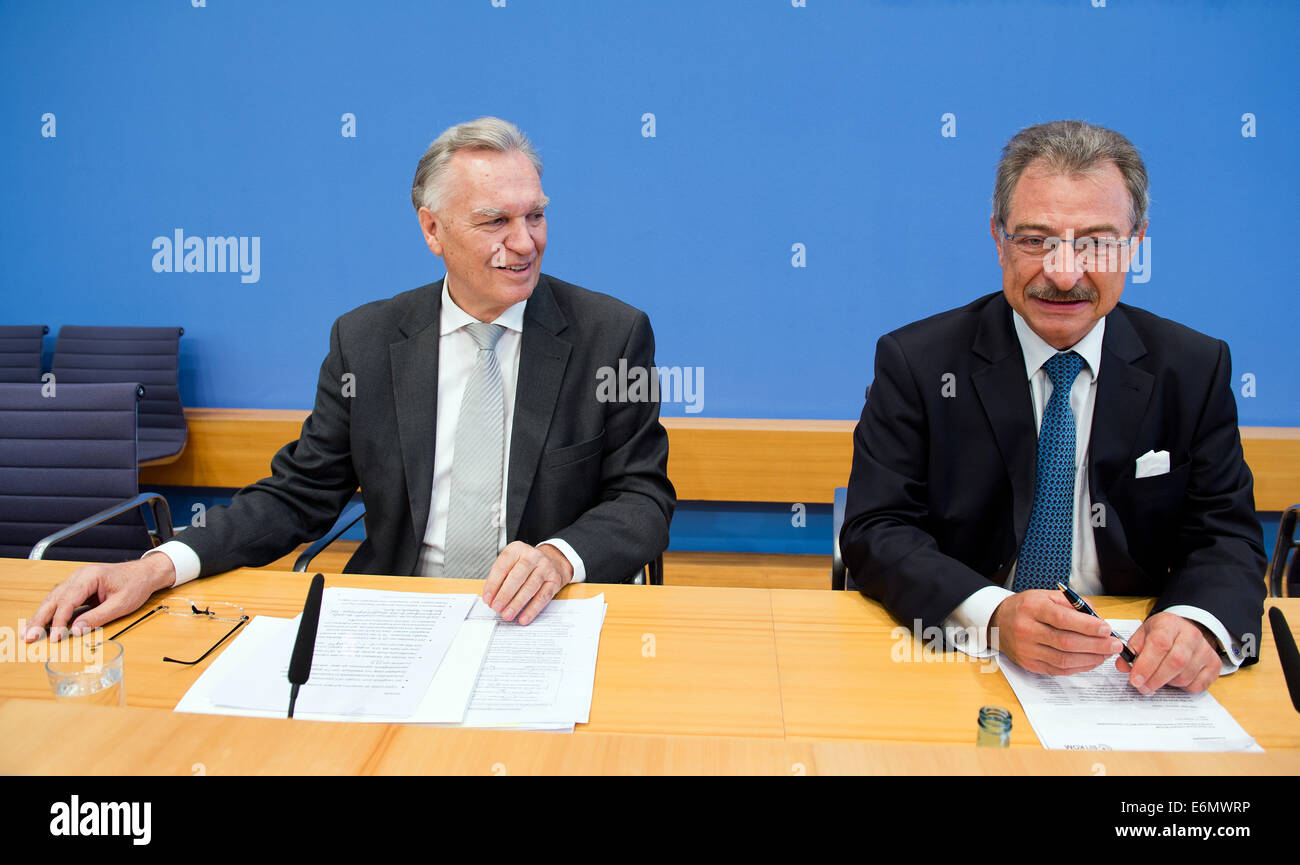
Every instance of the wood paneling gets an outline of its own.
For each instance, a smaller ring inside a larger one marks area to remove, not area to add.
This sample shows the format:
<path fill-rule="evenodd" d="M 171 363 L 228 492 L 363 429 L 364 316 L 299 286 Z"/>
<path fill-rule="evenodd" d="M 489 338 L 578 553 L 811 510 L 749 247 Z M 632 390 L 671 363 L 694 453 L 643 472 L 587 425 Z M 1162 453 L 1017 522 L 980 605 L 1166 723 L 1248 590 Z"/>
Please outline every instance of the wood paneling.
<path fill-rule="evenodd" d="M 717 552 L 668 551 L 664 555 L 664 585 L 751 588 L 830 589 L 831 556 L 826 555 L 725 553 Z M 338 540 L 312 560 L 311 572 L 341 573 L 350 557 L 359 545 L 358 541 Z M 292 553 L 266 566 L 267 570 L 285 571 L 292 569 L 297 557 L 308 545 L 304 544 Z"/>
<path fill-rule="evenodd" d="M 830 503 L 835 487 L 847 485 L 852 453 L 853 421 L 664 418 L 670 441 L 669 473 L 680 499 L 708 501 Z M 307 412 L 188 408 L 189 442 L 179 459 L 169 464 L 141 469 L 141 487 L 160 486 L 239 488 L 266 476 L 273 453 L 296 437 Z M 1257 509 L 1277 512 L 1300 501 L 1300 428 L 1243 427 L 1242 434 L 1246 458 L 1254 474 Z"/>

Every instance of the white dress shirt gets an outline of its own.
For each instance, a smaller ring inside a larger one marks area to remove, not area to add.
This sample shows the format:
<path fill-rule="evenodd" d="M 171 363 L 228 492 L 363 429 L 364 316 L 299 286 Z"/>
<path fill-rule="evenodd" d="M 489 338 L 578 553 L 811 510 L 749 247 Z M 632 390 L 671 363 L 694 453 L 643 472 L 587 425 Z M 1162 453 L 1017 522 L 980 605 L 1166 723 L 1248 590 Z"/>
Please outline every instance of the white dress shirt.
<path fill-rule="evenodd" d="M 1076 470 L 1074 492 L 1070 587 L 1084 597 L 1104 593 L 1093 533 L 1088 465 L 1089 446 L 1106 319 L 1102 318 L 1080 341 L 1070 348 L 1084 359 L 1085 365 L 1074 381 L 1070 394 L 1070 408 L 1076 420 Z M 956 647 L 972 655 L 987 657 L 994 653 L 988 647 L 987 634 L 989 623 L 998 605 L 1012 593 L 1015 571 L 1014 564 L 1002 587 L 992 586 L 980 589 L 963 601 L 943 622 L 945 632 L 953 635 Z M 1043 364 L 1059 352 L 1034 332 L 1019 314 L 1013 310 L 1014 327 L 1022 349 L 1037 429 L 1052 392 L 1052 384 Z M 1174 605 L 1165 610 L 1208 627 L 1219 641 L 1224 674 L 1236 671 L 1243 659 L 1239 645 L 1215 616 L 1200 608 L 1188 605 Z"/>
<path fill-rule="evenodd" d="M 435 450 L 430 513 L 423 537 L 417 572 L 424 575 L 440 572 L 444 560 L 446 527 L 450 496 L 450 476 L 454 455 L 454 445 L 464 391 L 473 368 L 478 348 L 465 326 L 478 320 L 462 310 L 451 298 L 445 278 L 441 301 Z M 495 347 L 503 385 L 506 470 L 503 475 L 499 514 L 498 550 L 506 546 L 506 507 L 508 487 L 508 466 L 526 299 L 510 307 L 493 322 L 506 328 Z M 177 576 L 174 587 L 196 578 L 200 572 L 199 558 L 192 548 L 180 541 L 170 541 L 151 551 L 165 554 L 172 560 Z M 585 564 L 571 545 L 558 537 L 543 541 L 561 552 L 573 567 L 573 582 L 585 581 Z"/>

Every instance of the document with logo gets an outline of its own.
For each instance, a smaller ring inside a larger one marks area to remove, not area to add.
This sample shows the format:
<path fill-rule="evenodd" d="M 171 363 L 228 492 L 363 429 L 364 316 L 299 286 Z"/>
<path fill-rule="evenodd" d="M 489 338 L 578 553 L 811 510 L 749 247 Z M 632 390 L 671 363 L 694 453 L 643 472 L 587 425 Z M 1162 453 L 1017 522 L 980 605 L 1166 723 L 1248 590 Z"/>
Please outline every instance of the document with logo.
<path fill-rule="evenodd" d="M 1144 696 L 1129 684 L 1128 675 L 1117 670 L 1113 657 L 1092 671 L 1065 676 L 1029 673 L 1002 656 L 997 660 L 1020 702 L 1033 729 L 1045 748 L 1073 750 L 1213 751 L 1255 751 L 1263 750 L 1210 693 L 1192 694 L 1169 687 Z M 1128 639 L 1141 623 L 1136 620 L 1108 620 L 1113 632 Z"/>

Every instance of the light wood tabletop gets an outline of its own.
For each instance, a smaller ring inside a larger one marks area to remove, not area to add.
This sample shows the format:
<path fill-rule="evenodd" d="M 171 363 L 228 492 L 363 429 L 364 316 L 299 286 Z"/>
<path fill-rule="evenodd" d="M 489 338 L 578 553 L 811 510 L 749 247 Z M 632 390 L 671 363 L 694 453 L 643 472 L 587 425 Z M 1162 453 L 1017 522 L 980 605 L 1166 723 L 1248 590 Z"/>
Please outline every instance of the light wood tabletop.
<path fill-rule="evenodd" d="M 53 702 L 41 662 L 50 644 L 18 642 L 18 628 L 49 589 L 74 568 L 68 563 L 0 559 L 0 700 L 0 772 L 192 773 L 188 760 L 227 772 L 395 773 L 406 772 L 490 773 L 495 762 L 511 773 L 589 773 L 757 772 L 775 774 L 914 772 L 1090 773 L 1095 759 L 1042 750 L 1008 684 L 989 662 L 925 651 L 879 605 L 857 594 L 833 591 L 579 584 L 565 588 L 560 598 L 582 598 L 604 592 L 609 608 L 601 636 L 590 721 L 573 736 L 359 724 L 330 724 L 182 715 L 169 711 L 212 659 L 192 667 L 161 662 L 162 654 L 203 653 L 215 632 L 148 624 L 123 635 L 127 710 L 80 708 Z M 1260 663 L 1220 680 L 1210 690 L 1267 751 L 1267 755 L 1104 755 L 1111 772 L 1295 773 L 1300 766 L 1300 717 L 1290 705 L 1270 633 L 1265 626 Z M 185 585 L 175 592 L 196 600 L 238 602 L 251 615 L 290 617 L 301 611 L 310 575 L 260 570 L 242 570 Z M 1010 755 L 987 756 L 973 747 L 977 709 L 990 702 L 1010 709 L 1015 717 Z M 427 592 L 478 592 L 481 582 L 326 574 L 326 585 Z M 94 727 L 121 726 L 120 746 L 87 762 L 72 711 L 93 711 Z M 1095 606 L 1107 617 L 1142 618 L 1150 600 L 1098 598 Z M 1300 600 L 1280 600 L 1291 622 L 1300 625 Z M 143 609 L 104 629 L 106 636 L 142 615 Z"/>
<path fill-rule="evenodd" d="M 994 749 L 966 745 L 892 744 L 839 741 L 802 741 L 772 737 L 531 733 L 187 715 L 156 709 L 55 706 L 43 701 L 0 698 L 0 774 L 154 775 L 205 776 L 293 774 L 420 775 L 675 775 L 723 774 L 768 775 L 1179 775 L 1300 775 L 1300 752 L 1283 751 L 1267 755 L 1047 751 L 1027 748 Z"/>
<path fill-rule="evenodd" d="M 929 653 L 878 604 L 854 592 L 772 590 L 771 597 L 778 652 L 786 736 L 887 741 L 964 742 L 970 739 L 979 707 L 990 703 L 1010 709 L 1014 715 L 1013 744 L 1040 747 L 1008 682 L 992 662 L 977 660 L 958 652 Z M 1260 662 L 1219 679 L 1209 691 L 1265 749 L 1300 749 L 1300 716 L 1291 705 L 1268 621 L 1263 622 Z M 1091 600 L 1098 613 L 1108 618 L 1143 620 L 1153 603 L 1150 598 L 1099 597 Z M 1293 633 L 1300 633 L 1300 599 L 1270 599 L 1266 606 L 1281 606 Z"/>
<path fill-rule="evenodd" d="M 701 735 L 783 736 L 782 711 L 768 589 L 684 588 L 579 584 L 564 589 L 561 598 L 585 598 L 605 592 L 609 608 L 601 635 L 591 716 L 585 731 L 629 733 L 675 733 Z M 150 622 L 122 636 L 128 705 L 171 709 L 217 655 L 193 667 L 161 662 L 164 654 L 195 659 L 215 641 L 212 630 L 187 627 L 188 623 Z M 290 618 L 301 612 L 311 575 L 247 569 L 197 581 L 155 596 L 156 600 L 173 593 L 201 602 L 225 601 L 239 604 L 250 614 Z M 0 624 L 15 629 L 19 620 L 32 614 L 50 588 L 75 567 L 66 563 L 0 560 Z M 482 581 L 326 574 L 326 585 L 419 592 L 480 592 Z M 41 663 L 0 664 L 0 696 L 53 700 Z M 105 628 L 105 637 L 139 617 L 143 609 Z M 48 644 L 42 640 L 33 651 L 45 651 Z"/>

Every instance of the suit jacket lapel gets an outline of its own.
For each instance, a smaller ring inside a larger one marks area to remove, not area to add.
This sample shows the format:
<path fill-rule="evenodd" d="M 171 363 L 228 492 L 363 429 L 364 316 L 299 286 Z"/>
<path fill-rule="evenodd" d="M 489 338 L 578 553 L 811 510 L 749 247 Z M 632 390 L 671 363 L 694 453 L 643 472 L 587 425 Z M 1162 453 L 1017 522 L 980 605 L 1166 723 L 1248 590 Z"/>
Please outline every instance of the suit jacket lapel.
<path fill-rule="evenodd" d="M 442 279 L 417 295 L 417 306 L 399 327 L 405 339 L 389 346 L 400 448 L 414 535 L 417 541 L 423 537 L 430 510 L 436 434 L 436 421 Z"/>
<path fill-rule="evenodd" d="M 1121 308 L 1117 307 L 1107 317 L 1097 388 L 1089 450 L 1091 495 L 1094 501 L 1103 497 L 1124 470 L 1133 471 L 1133 447 L 1153 389 L 1154 376 L 1132 363 L 1146 354 L 1145 347 Z"/>
<path fill-rule="evenodd" d="M 985 306 L 972 348 L 973 353 L 988 363 L 972 373 L 973 384 L 992 429 L 1009 477 L 1013 493 L 1014 528 L 1017 546 L 1026 534 L 1032 507 L 1036 469 L 1037 438 L 1035 433 L 1033 409 L 1023 355 L 1012 322 L 1010 306 L 1001 296 Z"/>
<path fill-rule="evenodd" d="M 555 301 L 547 276 L 542 275 L 525 309 L 508 468 L 507 505 L 507 540 L 517 537 L 523 513 L 549 431 L 572 345 L 558 336 L 567 326 L 567 321 Z"/>

